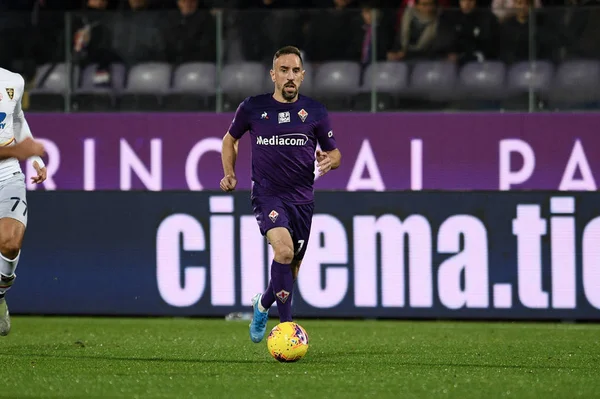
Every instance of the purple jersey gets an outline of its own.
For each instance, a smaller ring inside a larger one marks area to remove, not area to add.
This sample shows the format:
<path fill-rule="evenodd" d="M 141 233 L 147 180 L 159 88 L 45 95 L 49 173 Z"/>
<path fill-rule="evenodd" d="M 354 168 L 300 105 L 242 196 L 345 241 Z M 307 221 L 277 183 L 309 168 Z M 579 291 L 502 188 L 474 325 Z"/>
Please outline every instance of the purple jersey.
<path fill-rule="evenodd" d="M 316 146 L 318 142 L 322 151 L 330 151 L 337 148 L 326 109 L 321 103 L 301 95 L 295 103 L 281 103 L 274 99 L 272 94 L 264 94 L 246 99 L 240 104 L 228 132 L 236 139 L 240 139 L 246 131 L 250 131 L 252 146 L 252 196 L 275 196 L 294 204 L 304 204 L 313 202 L 314 167 Z"/>

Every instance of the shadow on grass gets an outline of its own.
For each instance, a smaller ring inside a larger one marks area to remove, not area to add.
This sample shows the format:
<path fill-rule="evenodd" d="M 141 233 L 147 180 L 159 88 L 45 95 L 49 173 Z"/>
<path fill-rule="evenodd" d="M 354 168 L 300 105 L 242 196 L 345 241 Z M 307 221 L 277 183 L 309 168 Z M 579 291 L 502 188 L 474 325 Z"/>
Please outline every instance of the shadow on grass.
<path fill-rule="evenodd" d="M 409 361 L 402 359 L 403 355 L 400 353 L 392 353 L 385 351 L 336 351 L 334 352 L 324 352 L 311 356 L 310 361 L 315 364 L 322 363 L 326 364 L 335 363 L 342 365 L 345 364 L 356 364 L 357 359 L 347 360 L 350 358 L 362 357 L 372 365 L 382 365 L 402 367 L 444 368 L 449 368 L 453 367 L 458 368 L 510 369 L 533 370 L 600 370 L 600 366 L 563 365 L 516 364 L 478 363 L 458 362 L 454 363 L 448 362 L 424 361 Z M 369 358 L 375 358 L 378 360 L 372 360 Z"/>
<path fill-rule="evenodd" d="M 327 351 L 315 353 L 309 352 L 309 356 L 301 363 L 309 363 L 315 365 L 337 365 L 341 367 L 355 367 L 357 363 L 364 363 L 370 366 L 393 366 L 397 368 L 402 367 L 433 368 L 456 368 L 489 369 L 545 370 L 600 370 L 599 366 L 564 365 L 516 364 L 481 363 L 458 362 L 412 361 L 403 359 L 403 354 L 386 351 Z M 56 353 L 52 354 L 46 353 L 26 352 L 12 353 L 0 352 L 0 357 L 5 356 L 39 358 L 62 359 L 71 359 L 76 360 L 81 359 L 113 361 L 126 361 L 168 363 L 209 364 L 274 364 L 273 359 L 269 358 L 246 359 L 184 358 L 152 357 L 114 356 L 100 354 L 92 355 L 83 353 L 79 355 L 64 353 Z"/>
<path fill-rule="evenodd" d="M 167 363 L 180 363 L 199 364 L 204 363 L 209 364 L 252 364 L 273 363 L 272 359 L 194 359 L 169 358 L 163 357 L 127 357 L 104 355 L 80 355 L 58 354 L 36 353 L 4 353 L 0 352 L 0 356 L 6 356 L 40 358 L 63 359 L 71 359 L 75 360 L 80 359 L 106 360 L 111 361 L 127 361 Z"/>

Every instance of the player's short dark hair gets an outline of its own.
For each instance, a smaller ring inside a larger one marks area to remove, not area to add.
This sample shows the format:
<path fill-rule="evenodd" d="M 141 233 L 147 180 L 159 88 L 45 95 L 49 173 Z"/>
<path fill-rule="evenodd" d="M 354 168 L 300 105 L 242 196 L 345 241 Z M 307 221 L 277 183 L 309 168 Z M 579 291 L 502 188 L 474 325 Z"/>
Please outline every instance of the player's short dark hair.
<path fill-rule="evenodd" d="M 276 60 L 280 57 L 284 55 L 291 54 L 296 55 L 300 58 L 301 65 L 303 65 L 303 61 L 300 49 L 294 46 L 286 46 L 281 48 L 280 48 L 275 54 L 273 58 L 273 64 L 274 64 Z"/>

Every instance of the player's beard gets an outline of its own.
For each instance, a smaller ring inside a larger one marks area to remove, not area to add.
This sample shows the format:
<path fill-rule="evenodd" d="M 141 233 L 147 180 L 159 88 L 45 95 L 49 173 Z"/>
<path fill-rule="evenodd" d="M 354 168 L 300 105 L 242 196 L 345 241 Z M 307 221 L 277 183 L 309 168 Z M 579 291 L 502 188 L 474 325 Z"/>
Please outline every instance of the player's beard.
<path fill-rule="evenodd" d="M 298 93 L 298 89 L 295 85 L 291 86 L 289 83 L 283 86 L 281 91 L 283 99 L 287 101 L 291 101 L 295 99 Z M 286 86 L 289 87 L 293 87 L 294 91 L 286 91 Z"/>

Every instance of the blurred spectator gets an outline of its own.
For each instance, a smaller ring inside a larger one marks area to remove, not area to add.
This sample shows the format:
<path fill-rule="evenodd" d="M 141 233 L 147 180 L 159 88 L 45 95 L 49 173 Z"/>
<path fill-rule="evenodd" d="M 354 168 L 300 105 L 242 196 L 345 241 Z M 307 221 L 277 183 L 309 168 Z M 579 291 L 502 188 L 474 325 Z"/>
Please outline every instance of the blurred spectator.
<path fill-rule="evenodd" d="M 581 5 L 585 7 L 586 22 L 585 27 L 582 31 L 581 35 L 578 39 L 579 50 L 584 58 L 600 59 L 600 0 L 588 0 L 586 1 L 582 1 Z"/>
<path fill-rule="evenodd" d="M 387 55 L 388 60 L 396 61 L 423 58 L 431 58 L 433 55 L 433 46 L 437 33 L 438 28 L 440 11 L 436 0 L 416 0 L 415 6 L 406 9 L 403 15 L 401 24 L 396 34 L 396 39 L 391 50 Z"/>
<path fill-rule="evenodd" d="M 372 30 L 373 21 L 372 20 L 374 13 L 376 17 L 376 44 L 377 48 L 375 57 L 379 61 L 386 59 L 387 51 L 391 46 L 391 40 L 393 37 L 393 26 L 390 22 L 390 18 L 385 16 L 381 11 L 374 8 L 375 4 L 373 1 L 367 1 L 362 3 L 361 10 L 361 15 L 363 22 L 363 37 L 361 49 L 361 64 L 364 67 L 371 63 L 373 53 L 372 43 L 374 34 Z"/>
<path fill-rule="evenodd" d="M 285 45 L 299 45 L 302 41 L 303 34 L 302 23 L 302 14 L 288 7 L 292 4 L 284 0 L 259 0 L 245 2 L 242 9 L 236 14 L 241 36 L 241 49 L 244 59 L 248 60 L 268 63 L 272 59 L 274 50 Z M 252 7 L 252 10 L 245 9 Z"/>
<path fill-rule="evenodd" d="M 237 8 L 243 9 L 252 8 L 267 8 L 271 7 L 278 8 L 303 8 L 307 6 L 304 5 L 302 0 L 238 0 Z"/>
<path fill-rule="evenodd" d="M 459 0 L 460 10 L 445 10 L 440 17 L 440 26 L 436 40 L 441 52 L 447 55 L 450 60 L 456 62 L 460 65 L 473 61 L 483 61 L 497 56 L 497 47 L 499 43 L 499 23 L 497 18 L 489 9 L 477 8 L 477 0 Z"/>
<path fill-rule="evenodd" d="M 494 13 L 499 19 L 500 21 L 504 21 L 513 16 L 517 13 L 517 7 L 516 0 L 492 0 L 492 9 Z M 541 8 L 542 4 L 541 0 L 535 0 L 533 4 L 534 4 L 535 8 Z"/>
<path fill-rule="evenodd" d="M 357 7 L 359 6 L 355 0 L 335 0 L 333 1 L 334 5 L 334 8 L 339 9 L 347 9 Z"/>
<path fill-rule="evenodd" d="M 147 11 L 147 0 L 129 0 L 128 3 L 131 12 L 121 12 L 115 15 L 111 20 L 110 28 L 111 32 L 111 46 L 114 50 L 118 61 L 122 62 L 128 66 L 141 62 L 162 61 L 166 60 L 166 49 L 162 34 L 159 27 L 162 15 L 161 13 Z"/>
<path fill-rule="evenodd" d="M 109 69 L 110 63 L 116 60 L 115 54 L 111 47 L 111 33 L 106 25 L 108 16 L 104 13 L 108 5 L 108 0 L 87 0 L 85 12 L 74 15 L 74 25 L 75 31 L 74 35 L 73 54 L 74 61 L 79 64 L 82 68 L 90 64 L 97 64 L 96 73 L 94 77 L 94 83 L 98 85 L 107 85 L 110 81 L 110 76 Z"/>
<path fill-rule="evenodd" d="M 3 11 L 9 11 L 7 10 L 13 11 L 17 10 L 24 11 L 30 11 L 33 9 L 34 5 L 38 0 L 0 0 L 0 10 Z"/>
<path fill-rule="evenodd" d="M 361 43 L 363 42 L 364 30 L 362 29 L 363 21 L 361 14 L 358 10 L 348 8 L 350 0 L 333 0 L 333 8 L 311 11 L 309 23 L 306 32 L 306 43 L 305 47 L 308 58 L 312 61 L 318 62 L 329 61 L 359 61 L 361 54 Z"/>
<path fill-rule="evenodd" d="M 600 10 L 598 1 L 580 0 L 565 0 L 565 7 L 558 7 L 545 10 L 544 13 L 548 18 L 552 24 L 556 40 L 554 58 L 558 61 L 576 58 L 600 58 L 600 25 L 599 14 Z"/>
<path fill-rule="evenodd" d="M 76 10 L 81 8 L 82 4 L 82 0 L 0 0 L 0 10 L 9 10 L 13 11 L 17 10 L 22 11 L 32 11 L 36 6 L 40 6 L 47 10 L 57 10 L 61 11 L 72 10 Z"/>
<path fill-rule="evenodd" d="M 404 12 L 407 8 L 412 8 L 416 4 L 416 0 L 401 0 L 401 4 L 398 8 L 397 17 L 397 27 L 401 26 L 402 19 Z M 447 8 L 452 6 L 451 0 L 437 0 L 438 7 L 442 9 Z"/>
<path fill-rule="evenodd" d="M 334 0 L 333 3 L 323 0 L 313 0 L 312 2 L 308 1 L 304 2 L 303 8 L 307 6 L 305 5 L 309 3 L 309 7 L 314 8 L 329 8 L 346 9 L 358 7 L 357 1 L 353 0 Z"/>
<path fill-rule="evenodd" d="M 214 18 L 209 11 L 199 10 L 199 0 L 177 0 L 178 11 L 169 12 L 163 33 L 166 46 L 167 61 L 176 64 L 194 61 L 207 61 L 214 62 L 216 59 L 216 24 Z"/>
<path fill-rule="evenodd" d="M 46 10 L 65 11 L 78 10 L 82 8 L 83 2 L 80 0 L 40 0 L 40 2 Z"/>
<path fill-rule="evenodd" d="M 25 75 L 26 80 L 30 80 L 35 74 L 36 64 L 33 53 L 33 45 L 34 33 L 32 27 L 32 23 L 31 14 L 26 11 L 8 11 L 8 9 L 16 5 L 6 2 L 1 5 L 5 8 L 0 12 L 0 36 L 5 39 L 0 41 L 0 66 Z M 11 40 L 6 39 L 11 37 Z"/>
<path fill-rule="evenodd" d="M 36 65 L 48 63 L 57 63 L 64 62 L 66 54 L 65 37 L 65 18 L 63 12 L 54 10 L 48 7 L 49 3 L 45 0 L 36 0 L 31 15 L 32 28 L 30 34 L 30 39 L 25 41 Z"/>
<path fill-rule="evenodd" d="M 552 54 L 552 35 L 547 31 L 548 26 L 542 13 L 533 15 L 533 23 L 535 23 L 535 36 L 530 40 L 530 4 L 531 0 L 515 0 L 516 14 L 507 18 L 502 25 L 502 44 L 501 57 L 504 62 L 511 63 L 521 61 L 525 61 L 530 59 L 530 50 L 533 51 L 535 59 L 549 59 Z M 530 41 L 534 47 L 530 49 Z"/>

